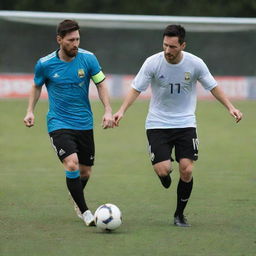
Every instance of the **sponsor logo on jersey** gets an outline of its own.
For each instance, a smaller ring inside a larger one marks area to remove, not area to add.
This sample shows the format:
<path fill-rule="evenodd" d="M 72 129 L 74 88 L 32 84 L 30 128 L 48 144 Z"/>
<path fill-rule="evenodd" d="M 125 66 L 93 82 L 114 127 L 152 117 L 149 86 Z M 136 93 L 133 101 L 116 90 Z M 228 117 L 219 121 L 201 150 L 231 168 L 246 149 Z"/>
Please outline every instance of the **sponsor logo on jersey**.
<path fill-rule="evenodd" d="M 189 81 L 191 77 L 191 73 L 189 72 L 185 72 L 185 81 Z"/>
<path fill-rule="evenodd" d="M 83 69 L 79 69 L 78 72 L 78 76 L 81 78 L 85 77 L 85 73 Z"/>

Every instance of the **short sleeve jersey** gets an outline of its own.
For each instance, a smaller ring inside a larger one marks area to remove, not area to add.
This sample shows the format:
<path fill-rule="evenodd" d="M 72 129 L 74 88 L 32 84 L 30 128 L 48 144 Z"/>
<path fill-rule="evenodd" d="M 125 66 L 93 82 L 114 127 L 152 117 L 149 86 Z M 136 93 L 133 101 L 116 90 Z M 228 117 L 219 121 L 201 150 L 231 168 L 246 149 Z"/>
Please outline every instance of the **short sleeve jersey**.
<path fill-rule="evenodd" d="M 171 64 L 167 62 L 164 56 L 164 52 L 158 53 L 146 59 L 140 70 L 133 81 L 132 86 L 134 89 L 141 92 L 144 91 L 151 85 L 152 94 L 148 113 L 146 121 L 146 129 L 167 128 L 177 128 L 196 127 L 196 120 L 195 113 L 197 96 L 196 93 L 196 85 L 198 80 L 206 90 L 212 90 L 217 84 L 216 80 L 212 76 L 203 60 L 192 54 L 183 51 L 183 59 L 177 64 Z"/>
<path fill-rule="evenodd" d="M 45 85 L 47 89 L 49 100 L 49 110 L 47 116 L 47 120 L 48 132 L 60 129 L 88 130 L 93 129 L 93 116 L 89 100 L 89 89 L 90 79 L 92 79 L 96 85 L 104 80 L 105 78 L 98 61 L 94 54 L 85 50 L 79 49 L 75 58 L 69 62 L 65 62 L 60 60 L 56 51 L 43 58 L 39 59 L 35 67 L 34 81 L 36 86 L 41 86 Z"/>

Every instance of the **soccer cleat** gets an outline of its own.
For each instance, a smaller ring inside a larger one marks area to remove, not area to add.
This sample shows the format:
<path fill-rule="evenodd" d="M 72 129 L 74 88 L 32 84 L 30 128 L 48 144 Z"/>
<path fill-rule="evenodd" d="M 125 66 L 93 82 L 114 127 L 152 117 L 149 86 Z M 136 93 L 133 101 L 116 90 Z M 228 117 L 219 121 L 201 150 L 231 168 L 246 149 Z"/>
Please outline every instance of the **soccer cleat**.
<path fill-rule="evenodd" d="M 171 178 L 170 174 L 172 173 L 172 169 L 167 176 L 158 176 L 162 184 L 166 189 L 170 187 L 172 181 Z"/>
<path fill-rule="evenodd" d="M 174 225 L 181 227 L 191 227 L 191 226 L 187 221 L 186 217 L 183 215 L 176 215 L 178 216 L 174 216 Z"/>
<path fill-rule="evenodd" d="M 82 215 L 84 221 L 87 227 L 88 226 L 95 226 L 94 217 L 91 212 L 92 211 L 89 210 L 85 211 Z"/>
<path fill-rule="evenodd" d="M 71 202 L 72 201 L 74 208 L 74 209 L 78 217 L 83 220 L 83 216 L 79 208 L 76 203 L 73 199 L 72 195 L 69 193 L 70 197 Z"/>

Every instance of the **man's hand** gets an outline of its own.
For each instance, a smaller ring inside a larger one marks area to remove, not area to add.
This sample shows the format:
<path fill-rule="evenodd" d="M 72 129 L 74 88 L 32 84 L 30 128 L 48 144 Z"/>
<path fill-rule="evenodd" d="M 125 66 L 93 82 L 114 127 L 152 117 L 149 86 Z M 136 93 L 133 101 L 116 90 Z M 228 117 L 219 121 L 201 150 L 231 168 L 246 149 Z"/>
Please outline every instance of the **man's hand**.
<path fill-rule="evenodd" d="M 114 121 L 114 125 L 118 127 L 119 125 L 120 120 L 123 118 L 124 113 L 123 112 L 119 110 L 119 111 L 114 114 L 113 117 Z"/>
<path fill-rule="evenodd" d="M 102 127 L 103 129 L 112 128 L 114 127 L 114 121 L 111 113 L 105 113 L 102 120 Z"/>
<path fill-rule="evenodd" d="M 241 110 L 239 110 L 235 108 L 233 109 L 232 109 L 229 111 L 232 116 L 236 119 L 236 123 L 237 123 L 242 119 L 243 115 L 240 111 Z"/>
<path fill-rule="evenodd" d="M 34 114 L 31 112 L 29 112 L 25 117 L 23 121 L 24 121 L 24 123 L 27 127 L 31 127 L 34 126 Z"/>

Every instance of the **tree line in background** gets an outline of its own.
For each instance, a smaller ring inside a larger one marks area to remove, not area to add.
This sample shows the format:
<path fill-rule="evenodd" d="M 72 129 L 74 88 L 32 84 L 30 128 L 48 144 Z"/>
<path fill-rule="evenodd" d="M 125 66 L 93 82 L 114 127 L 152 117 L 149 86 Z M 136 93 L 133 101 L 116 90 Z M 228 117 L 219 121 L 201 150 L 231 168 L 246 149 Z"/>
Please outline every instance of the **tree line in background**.
<path fill-rule="evenodd" d="M 36 11 L 61 12 L 92 13 L 126 14 L 151 15 L 183 16 L 205 16 L 228 17 L 256 17 L 256 0 L 214 0 L 216 1 L 207 0 L 138 0 L 62 0 L 0 0 L 0 9 L 3 10 Z"/>

